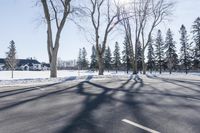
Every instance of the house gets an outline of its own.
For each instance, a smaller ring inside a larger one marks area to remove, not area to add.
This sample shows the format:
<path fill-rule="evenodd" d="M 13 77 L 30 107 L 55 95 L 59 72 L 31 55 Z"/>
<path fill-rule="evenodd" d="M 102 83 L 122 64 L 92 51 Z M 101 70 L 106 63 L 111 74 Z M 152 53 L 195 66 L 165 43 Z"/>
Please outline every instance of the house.
<path fill-rule="evenodd" d="M 42 63 L 42 69 L 43 71 L 48 70 L 50 70 L 50 64 L 44 63 Z"/>
<path fill-rule="evenodd" d="M 34 71 L 49 70 L 50 66 L 50 65 L 45 63 L 41 63 L 35 59 L 29 58 L 31 59 L 17 59 L 17 63 L 16 70 L 17 70 L 30 71 L 28 70 Z M 5 59 L 1 58 L 0 59 L 0 70 L 6 70 L 5 63 L 6 65 Z"/>
<path fill-rule="evenodd" d="M 5 59 L 0 58 L 0 71 L 3 70 L 4 70 L 5 66 Z"/>
<path fill-rule="evenodd" d="M 38 71 L 42 70 L 42 64 L 38 61 L 35 59 L 29 58 L 31 59 L 18 59 L 17 63 L 18 62 L 17 68 L 18 66 L 18 69 L 23 70 L 27 70 L 25 71 L 31 70 L 36 71 L 40 70 Z"/>

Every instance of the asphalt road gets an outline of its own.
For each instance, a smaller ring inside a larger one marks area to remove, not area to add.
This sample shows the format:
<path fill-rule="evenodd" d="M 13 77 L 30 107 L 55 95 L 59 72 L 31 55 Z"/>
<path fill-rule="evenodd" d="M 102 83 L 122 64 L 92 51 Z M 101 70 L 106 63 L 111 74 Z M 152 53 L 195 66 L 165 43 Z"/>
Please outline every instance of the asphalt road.
<path fill-rule="evenodd" d="M 170 133 L 200 133 L 200 80 L 185 80 L 185 81 L 177 79 L 172 80 L 155 77 L 148 77 L 144 76 L 139 79 L 132 78 L 128 79 L 115 79 L 93 80 L 91 76 L 85 81 L 74 82 L 68 81 L 62 83 L 28 87 L 0 87 L 0 133 L 145 133 L 149 132 L 148 129 L 153 132 Z M 123 120 L 129 121 L 133 123 L 128 123 Z"/>

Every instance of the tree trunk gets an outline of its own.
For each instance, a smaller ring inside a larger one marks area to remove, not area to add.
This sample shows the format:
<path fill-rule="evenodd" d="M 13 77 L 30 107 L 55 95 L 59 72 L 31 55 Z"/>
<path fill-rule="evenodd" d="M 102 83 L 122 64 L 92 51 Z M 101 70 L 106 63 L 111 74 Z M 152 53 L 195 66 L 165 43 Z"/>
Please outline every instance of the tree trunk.
<path fill-rule="evenodd" d="M 185 65 L 185 70 L 186 74 L 188 74 L 187 65 Z"/>
<path fill-rule="evenodd" d="M 57 52 L 54 51 L 51 58 L 50 67 L 50 77 L 52 78 L 56 78 L 57 76 Z"/>
<path fill-rule="evenodd" d="M 143 72 L 144 76 L 146 73 L 145 62 L 144 51 L 142 51 L 142 62 Z"/>
<path fill-rule="evenodd" d="M 127 75 L 129 71 L 128 61 L 127 62 Z"/>
<path fill-rule="evenodd" d="M 104 69 L 103 62 L 103 58 L 101 54 L 99 54 L 98 58 L 99 62 L 98 60 L 99 66 L 99 75 L 103 75 Z"/>
<path fill-rule="evenodd" d="M 137 54 L 135 54 L 134 65 L 133 70 L 134 68 L 133 73 L 133 74 L 137 74 L 138 73 L 137 64 Z"/>
<path fill-rule="evenodd" d="M 160 60 L 159 67 L 160 75 L 162 73 L 161 70 L 162 69 L 161 66 L 161 62 Z"/>
<path fill-rule="evenodd" d="M 12 70 L 12 80 L 13 78 L 13 68 Z"/>

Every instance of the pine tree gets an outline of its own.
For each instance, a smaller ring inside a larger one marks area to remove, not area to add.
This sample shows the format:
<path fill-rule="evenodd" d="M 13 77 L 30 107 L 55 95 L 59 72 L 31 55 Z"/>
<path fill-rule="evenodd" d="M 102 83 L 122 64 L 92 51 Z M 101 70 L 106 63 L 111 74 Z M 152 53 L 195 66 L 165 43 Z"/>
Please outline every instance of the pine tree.
<path fill-rule="evenodd" d="M 138 41 L 137 50 L 137 71 L 138 69 L 141 73 L 142 69 L 142 48 L 141 43 L 142 42 Z"/>
<path fill-rule="evenodd" d="M 118 42 L 116 42 L 115 45 L 115 49 L 113 54 L 114 56 L 114 63 L 116 71 L 116 74 L 118 70 L 121 63 L 120 51 Z"/>
<path fill-rule="evenodd" d="M 97 62 L 97 58 L 96 49 L 94 45 L 92 47 L 92 53 L 91 58 L 90 69 L 94 71 L 96 68 L 97 70 L 98 65 Z"/>
<path fill-rule="evenodd" d="M 180 51 L 180 62 L 184 65 L 186 74 L 188 73 L 188 68 L 189 70 L 192 61 L 191 59 L 192 55 L 191 51 L 192 49 L 191 42 L 190 44 L 188 43 L 189 39 L 188 38 L 187 31 L 184 25 L 182 25 L 180 29 L 181 38 L 180 39 L 181 48 Z"/>
<path fill-rule="evenodd" d="M 13 71 L 14 71 L 17 64 L 16 54 L 16 50 L 15 43 L 12 39 L 12 41 L 10 41 L 10 46 L 8 47 L 9 51 L 7 52 L 6 53 L 6 64 L 8 68 L 12 71 L 11 77 L 13 78 Z"/>
<path fill-rule="evenodd" d="M 108 47 L 105 51 L 104 59 L 104 63 L 105 67 L 108 71 L 108 73 L 111 68 L 111 63 L 112 59 L 111 55 L 112 57 L 111 52 L 109 45 Z"/>
<path fill-rule="evenodd" d="M 192 27 L 193 38 L 195 43 L 195 47 L 194 52 L 195 50 L 194 57 L 194 65 L 196 68 L 200 68 L 200 17 L 198 17 L 194 22 L 193 26 Z"/>
<path fill-rule="evenodd" d="M 161 30 L 158 30 L 156 41 L 155 46 L 156 50 L 155 48 L 155 53 L 156 63 L 159 68 L 160 75 L 162 73 L 162 69 L 164 57 L 164 49 L 165 49 L 163 40 Z"/>
<path fill-rule="evenodd" d="M 131 54 L 131 53 L 130 49 L 131 51 L 130 47 L 129 42 L 127 38 L 126 36 L 123 44 L 124 45 L 123 49 L 124 48 L 122 52 L 123 57 L 122 55 L 122 60 L 123 64 L 127 67 L 126 68 L 127 73 L 128 73 L 131 66 L 131 56 L 130 58 Z"/>
<path fill-rule="evenodd" d="M 79 49 L 79 53 L 77 61 L 77 65 L 79 70 L 82 70 L 82 51 L 83 50 Z"/>
<path fill-rule="evenodd" d="M 151 74 L 155 66 L 155 56 L 154 52 L 153 43 L 152 36 L 149 40 L 148 48 L 148 52 L 147 59 L 148 59 L 147 64 L 147 69 L 150 70 Z"/>
<path fill-rule="evenodd" d="M 170 74 L 172 73 L 172 69 L 175 69 L 178 63 L 178 55 L 176 54 L 176 50 L 175 41 L 173 39 L 173 35 L 170 29 L 168 29 L 166 36 L 165 42 L 166 54 L 166 60 Z"/>
<path fill-rule="evenodd" d="M 87 56 L 87 52 L 85 48 L 86 47 L 83 47 L 82 52 L 82 68 L 84 69 L 88 69 L 88 63 Z"/>

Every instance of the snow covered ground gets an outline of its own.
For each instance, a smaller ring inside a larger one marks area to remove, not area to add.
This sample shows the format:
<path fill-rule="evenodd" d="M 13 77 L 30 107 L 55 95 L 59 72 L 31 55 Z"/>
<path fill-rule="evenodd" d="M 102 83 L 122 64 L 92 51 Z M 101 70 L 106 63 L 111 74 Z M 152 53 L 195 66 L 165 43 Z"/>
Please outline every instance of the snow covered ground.
<path fill-rule="evenodd" d="M 20 86 L 25 85 L 46 84 L 55 83 L 66 81 L 81 80 L 87 80 L 91 79 L 95 80 L 99 80 L 107 78 L 128 78 L 131 76 L 131 72 L 128 74 L 125 73 L 127 72 L 121 71 L 117 73 L 114 71 L 107 72 L 106 70 L 103 76 L 98 76 L 98 72 L 87 71 L 85 70 L 81 71 L 75 70 L 64 70 L 62 71 L 58 71 L 58 78 L 49 78 L 50 72 L 48 71 L 15 71 L 14 74 L 14 79 L 11 78 L 11 72 L 9 71 L 0 71 L 0 87 L 5 86 L 12 86 L 16 85 Z M 170 74 L 166 72 L 161 74 L 157 73 L 154 72 L 153 74 L 147 73 L 147 75 L 154 77 L 166 78 L 173 79 L 193 80 L 200 80 L 200 73 L 190 73 L 186 75 L 185 73 L 172 73 L 170 76 Z M 146 76 L 139 74 L 140 77 L 144 78 L 145 81 L 146 77 Z"/>
<path fill-rule="evenodd" d="M 186 74 L 184 73 L 174 72 L 171 74 L 168 73 L 170 72 L 164 72 L 161 74 L 157 72 L 153 72 L 152 74 L 148 73 L 146 74 L 148 75 L 162 78 L 175 79 L 191 80 L 200 80 L 200 72 L 198 73 L 190 73 Z"/>
<path fill-rule="evenodd" d="M 49 78 L 50 72 L 48 71 L 14 71 L 14 79 L 11 78 L 11 72 L 9 71 L 0 71 L 0 80 L 7 80 L 24 79 L 30 79 L 45 78 Z M 74 70 L 61 70 L 59 71 L 58 72 L 58 76 L 59 78 L 75 76 L 81 76 L 94 75 L 98 75 L 98 73 L 96 70 L 95 72 L 86 70 L 80 70 L 82 71 Z M 111 71 L 109 72 L 105 71 L 104 74 L 105 75 L 126 75 L 126 73 L 121 71 L 121 72 L 116 73 L 115 71 Z"/>
<path fill-rule="evenodd" d="M 80 71 L 76 70 L 61 70 L 63 71 L 58 71 L 58 78 L 49 78 L 50 72 L 48 71 L 15 71 L 14 73 L 14 77 L 12 80 L 11 76 L 11 72 L 9 71 L 0 71 L 0 87 L 3 86 L 10 86 L 17 85 L 19 86 L 24 85 L 43 84 L 52 83 L 56 83 L 65 81 L 80 80 L 87 80 L 90 78 L 97 80 L 101 79 L 110 78 L 127 78 L 132 74 L 126 74 L 125 72 L 121 72 L 123 71 L 117 73 L 113 71 L 107 72 L 106 70 L 103 76 L 98 76 L 98 72 L 94 72 L 85 70 Z"/>

